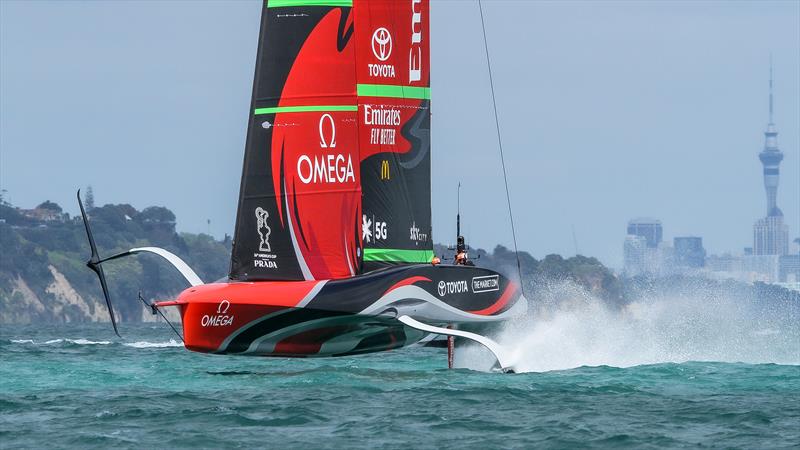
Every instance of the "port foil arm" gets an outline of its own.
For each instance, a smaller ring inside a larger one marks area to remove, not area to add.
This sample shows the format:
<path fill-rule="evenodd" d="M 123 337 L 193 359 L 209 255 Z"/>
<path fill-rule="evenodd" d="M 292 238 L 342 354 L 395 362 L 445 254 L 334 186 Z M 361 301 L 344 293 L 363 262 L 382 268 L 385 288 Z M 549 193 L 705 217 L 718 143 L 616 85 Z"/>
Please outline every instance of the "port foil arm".
<path fill-rule="evenodd" d="M 127 251 L 131 254 L 140 253 L 151 253 L 162 257 L 174 266 L 192 286 L 196 286 L 204 284 L 200 277 L 195 273 L 192 268 L 178 256 L 164 249 L 156 247 L 142 247 L 140 248 L 134 248 Z"/>
<path fill-rule="evenodd" d="M 510 373 L 514 373 L 513 362 L 507 353 L 498 343 L 487 337 L 473 333 L 459 330 L 433 326 L 418 321 L 406 315 L 398 317 L 399 321 L 412 328 L 427 332 L 450 336 L 456 336 L 472 340 L 479 343 L 488 349 L 494 356 L 503 372 Z"/>
<path fill-rule="evenodd" d="M 151 253 L 159 256 L 163 258 L 167 261 L 180 272 L 190 285 L 195 286 L 204 284 L 200 277 L 193 271 L 190 266 L 179 257 L 165 249 L 157 247 L 142 247 L 140 248 L 134 248 L 99 260 L 97 264 L 101 264 L 116 259 L 140 253 Z"/>

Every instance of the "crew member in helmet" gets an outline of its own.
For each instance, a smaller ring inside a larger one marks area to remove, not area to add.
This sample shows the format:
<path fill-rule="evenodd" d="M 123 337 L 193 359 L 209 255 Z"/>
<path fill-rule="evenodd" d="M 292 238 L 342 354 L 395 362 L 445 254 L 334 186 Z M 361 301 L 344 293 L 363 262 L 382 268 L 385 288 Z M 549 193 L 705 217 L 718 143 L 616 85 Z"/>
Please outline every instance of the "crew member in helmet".
<path fill-rule="evenodd" d="M 468 260 L 468 254 L 467 256 L 465 241 L 463 236 L 457 236 L 457 246 L 455 258 L 454 263 L 456 265 L 473 265 L 471 261 Z"/>

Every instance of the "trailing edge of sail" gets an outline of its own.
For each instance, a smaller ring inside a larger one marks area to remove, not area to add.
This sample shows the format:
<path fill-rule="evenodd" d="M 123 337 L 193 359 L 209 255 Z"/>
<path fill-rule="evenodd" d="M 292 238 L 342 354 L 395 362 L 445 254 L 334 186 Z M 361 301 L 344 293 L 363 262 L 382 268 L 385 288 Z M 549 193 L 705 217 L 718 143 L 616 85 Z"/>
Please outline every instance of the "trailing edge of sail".
<path fill-rule="evenodd" d="M 370 269 L 373 264 L 420 262 L 432 257 L 430 238 L 430 187 L 427 1 L 355 0 L 269 0 L 263 8 L 230 273 L 231 280 L 293 280 L 345 278 Z"/>

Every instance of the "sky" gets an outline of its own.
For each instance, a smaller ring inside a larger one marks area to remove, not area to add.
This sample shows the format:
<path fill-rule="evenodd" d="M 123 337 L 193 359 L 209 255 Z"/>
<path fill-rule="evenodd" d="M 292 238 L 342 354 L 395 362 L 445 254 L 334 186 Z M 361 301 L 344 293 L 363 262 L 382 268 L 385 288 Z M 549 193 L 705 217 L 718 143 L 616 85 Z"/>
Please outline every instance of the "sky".
<path fill-rule="evenodd" d="M 621 267 L 626 221 L 640 216 L 661 219 L 666 239 L 687 235 L 702 236 L 708 253 L 737 252 L 752 244 L 752 224 L 765 214 L 766 202 L 758 153 L 763 147 L 768 108 L 769 55 L 774 60 L 775 114 L 780 149 L 784 152 L 778 198 L 793 238 L 800 236 L 800 1 L 757 2 L 511 1 L 487 0 L 483 5 L 504 152 L 519 247 L 539 258 L 551 253 L 593 255 L 610 266 Z M 27 208 L 49 199 L 76 215 L 75 190 L 92 185 L 97 203 L 129 203 L 138 208 L 160 204 L 176 212 L 179 231 L 233 233 L 260 15 L 259 1 L 60 1 L 56 2 L 0 0 L 0 187 L 13 204 Z M 478 5 L 476 1 L 431 1 L 433 232 L 435 242 L 454 241 L 457 180 L 462 180 L 462 224 L 471 246 L 492 249 L 497 244 L 512 245 Z"/>

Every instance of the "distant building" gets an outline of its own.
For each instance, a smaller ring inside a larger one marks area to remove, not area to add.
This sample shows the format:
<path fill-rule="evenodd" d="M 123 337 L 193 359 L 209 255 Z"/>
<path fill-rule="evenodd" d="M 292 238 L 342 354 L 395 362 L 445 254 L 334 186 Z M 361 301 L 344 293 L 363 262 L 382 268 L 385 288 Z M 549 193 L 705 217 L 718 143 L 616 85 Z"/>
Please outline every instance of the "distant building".
<path fill-rule="evenodd" d="M 739 279 L 750 282 L 757 281 L 772 283 L 779 281 L 779 255 L 753 255 L 751 256 L 743 256 L 741 259 L 741 274 Z"/>
<path fill-rule="evenodd" d="M 788 227 L 784 222 L 784 218 L 781 212 L 781 215 L 768 216 L 757 221 L 753 228 L 754 238 L 753 255 L 787 255 L 789 246 L 789 232 Z M 780 211 L 776 206 L 776 211 Z"/>
<path fill-rule="evenodd" d="M 675 272 L 675 249 L 667 242 L 662 242 L 663 230 L 660 220 L 645 218 L 629 220 L 627 227 L 627 235 L 624 242 L 624 268 L 626 273 L 630 275 L 648 274 L 653 275 L 667 275 Z"/>
<path fill-rule="evenodd" d="M 800 254 L 796 254 L 794 255 L 784 255 L 779 257 L 779 281 L 787 283 L 800 283 Z"/>
<path fill-rule="evenodd" d="M 647 245 L 647 241 L 645 237 L 630 234 L 625 237 L 624 246 L 624 269 L 627 274 L 636 275 L 645 272 L 645 268 L 647 256 L 646 254 L 648 249 Z"/>
<path fill-rule="evenodd" d="M 55 203 L 49 201 L 45 201 L 33 209 L 25 209 L 17 208 L 18 213 L 26 218 L 41 222 L 48 222 L 69 220 L 69 215 L 63 212 L 61 207 Z"/>
<path fill-rule="evenodd" d="M 640 236 L 645 238 L 647 247 L 652 248 L 657 248 L 662 241 L 663 231 L 661 221 L 649 218 L 639 218 L 628 221 L 627 235 Z"/>
<path fill-rule="evenodd" d="M 777 137 L 778 133 L 773 120 L 773 109 L 772 68 L 770 65 L 769 94 L 769 121 L 765 134 L 765 142 L 764 149 L 758 154 L 763 167 L 763 176 L 767 202 L 766 217 L 756 221 L 753 230 L 754 241 L 753 246 L 753 255 L 757 256 L 764 255 L 786 255 L 788 251 L 789 240 L 788 227 L 784 222 L 783 213 L 777 205 L 777 191 L 779 183 L 779 166 L 783 158 L 783 153 L 778 149 Z"/>
<path fill-rule="evenodd" d="M 742 265 L 741 262 L 742 258 L 741 257 L 729 254 L 724 254 L 722 255 L 711 255 L 707 257 L 705 263 L 708 270 L 712 272 L 729 273 L 741 272 Z"/>
<path fill-rule="evenodd" d="M 680 267 L 687 268 L 701 268 L 705 266 L 706 250 L 703 248 L 702 237 L 675 237 L 673 241 L 674 255 L 675 264 Z"/>

